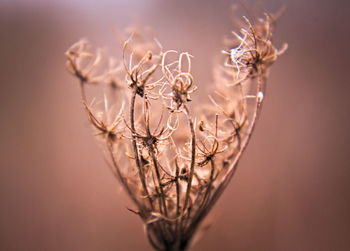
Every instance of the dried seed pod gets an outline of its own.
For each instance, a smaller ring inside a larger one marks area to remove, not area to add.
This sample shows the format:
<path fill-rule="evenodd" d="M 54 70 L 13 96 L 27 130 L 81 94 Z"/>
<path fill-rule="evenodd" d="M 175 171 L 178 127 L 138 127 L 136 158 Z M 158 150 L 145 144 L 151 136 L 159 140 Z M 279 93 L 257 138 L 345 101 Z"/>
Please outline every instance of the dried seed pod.
<path fill-rule="evenodd" d="M 213 206 L 234 174 L 239 160 L 246 147 L 253 132 L 265 94 L 265 88 L 268 68 L 284 50 L 277 50 L 271 41 L 272 33 L 272 25 L 275 21 L 272 15 L 265 15 L 265 19 L 260 19 L 254 25 L 246 18 L 239 34 L 235 32 L 232 44 L 239 45 L 223 50 L 223 63 L 215 69 L 215 81 L 208 103 L 195 108 L 191 106 L 195 99 L 191 97 L 196 92 L 195 80 L 191 73 L 191 56 L 188 52 L 164 51 L 157 41 L 153 47 L 138 35 L 124 43 L 122 60 L 118 63 L 111 59 L 105 74 L 97 76 L 94 70 L 100 64 L 101 55 L 98 51 L 96 55 L 87 50 L 87 41 L 81 41 L 71 47 L 67 52 L 67 69 L 80 80 L 83 103 L 89 119 L 99 137 L 104 139 L 108 155 L 117 177 L 137 207 L 133 212 L 140 216 L 144 223 L 150 243 L 156 250 L 184 250 L 191 240 L 201 222 Z M 111 86 L 114 104 L 110 106 L 110 101 L 105 95 L 103 115 L 96 112 L 97 107 L 88 106 L 85 93 L 86 83 L 104 83 Z M 128 97 L 125 104 L 121 98 Z M 202 118 L 197 125 L 197 117 Z"/>

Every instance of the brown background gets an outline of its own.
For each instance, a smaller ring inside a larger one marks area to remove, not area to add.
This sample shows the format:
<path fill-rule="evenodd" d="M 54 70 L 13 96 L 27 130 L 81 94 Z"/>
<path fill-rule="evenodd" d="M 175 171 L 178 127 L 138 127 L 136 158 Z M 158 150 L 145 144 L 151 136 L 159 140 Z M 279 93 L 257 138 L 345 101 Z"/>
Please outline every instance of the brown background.
<path fill-rule="evenodd" d="M 220 51 L 221 40 L 231 29 L 228 5 L 234 1 L 223 1 L 109 0 L 98 1 L 0 0 L 0 167 L 0 250 L 118 250 L 123 251 L 150 250 L 139 219 L 125 209 L 130 203 L 112 176 L 93 137 L 80 103 L 77 83 L 64 69 L 64 51 L 79 38 L 87 37 L 97 46 L 117 47 L 114 31 L 136 22 L 152 26 L 165 48 L 191 51 L 194 56 L 194 74 L 198 85 L 209 84 L 213 56 Z M 350 250 L 350 220 L 349 115 L 350 94 L 349 67 L 349 1 L 307 0 L 270 0 L 261 2 L 262 10 L 275 11 L 285 3 L 289 9 L 279 23 L 276 42 L 288 41 L 289 50 L 273 68 L 269 81 L 268 94 L 262 116 L 253 139 L 244 156 L 237 174 L 211 215 L 214 223 L 192 250 Z M 248 7 L 254 1 L 246 1 Z"/>

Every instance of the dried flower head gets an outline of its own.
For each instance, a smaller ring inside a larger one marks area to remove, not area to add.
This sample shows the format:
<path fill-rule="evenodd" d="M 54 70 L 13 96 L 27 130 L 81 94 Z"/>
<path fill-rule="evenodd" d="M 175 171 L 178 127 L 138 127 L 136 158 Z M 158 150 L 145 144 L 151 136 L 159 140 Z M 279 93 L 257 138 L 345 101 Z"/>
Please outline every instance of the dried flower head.
<path fill-rule="evenodd" d="M 97 132 L 97 136 L 102 138 L 115 174 L 135 204 L 136 210 L 129 209 L 140 216 L 144 223 L 147 236 L 152 246 L 157 250 L 185 250 L 200 224 L 217 200 L 234 174 L 239 160 L 246 147 L 254 129 L 264 97 L 268 69 L 285 49 L 277 50 L 271 41 L 274 21 L 273 15 L 266 14 L 264 19 L 260 19 L 254 25 L 246 17 L 239 34 L 235 33 L 228 48 L 223 51 L 223 63 L 215 68 L 214 75 L 215 81 L 207 104 L 195 109 L 192 104 L 197 86 L 191 71 L 192 56 L 188 52 L 164 51 L 158 41 L 147 42 L 139 35 L 130 38 L 123 44 L 121 61 L 110 59 L 106 70 L 100 73 L 101 52 L 91 53 L 85 40 L 76 43 L 66 52 L 67 60 L 67 69 L 80 80 L 83 103 L 89 120 Z M 104 111 L 97 112 L 97 105 L 87 105 L 88 99 L 85 90 L 90 83 L 99 86 L 106 86 L 110 90 L 104 99 Z M 110 99 L 114 104 L 110 106 Z"/>

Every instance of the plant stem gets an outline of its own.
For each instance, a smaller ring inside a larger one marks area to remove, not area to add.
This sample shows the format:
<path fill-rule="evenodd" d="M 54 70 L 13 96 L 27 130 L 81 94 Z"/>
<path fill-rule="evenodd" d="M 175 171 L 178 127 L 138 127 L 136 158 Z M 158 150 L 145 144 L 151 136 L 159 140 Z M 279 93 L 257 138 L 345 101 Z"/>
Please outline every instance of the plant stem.
<path fill-rule="evenodd" d="M 135 131 L 135 106 L 137 85 L 135 84 L 133 87 L 131 96 L 130 107 L 130 121 L 132 132 L 132 143 L 136 165 L 138 169 L 139 177 L 141 181 L 143 189 L 144 189 L 146 196 L 149 200 L 150 206 L 153 211 L 153 206 L 152 199 L 149 194 L 147 187 L 143 170 L 143 168 L 141 168 L 140 160 L 137 145 Z"/>

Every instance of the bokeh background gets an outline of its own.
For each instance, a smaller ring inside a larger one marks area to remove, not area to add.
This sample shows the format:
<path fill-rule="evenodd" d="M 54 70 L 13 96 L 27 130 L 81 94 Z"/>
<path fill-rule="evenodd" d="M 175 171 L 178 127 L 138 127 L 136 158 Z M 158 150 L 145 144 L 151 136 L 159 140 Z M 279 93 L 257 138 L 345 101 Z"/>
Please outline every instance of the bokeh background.
<path fill-rule="evenodd" d="M 0 250 L 81 250 L 92 251 L 117 250 L 122 251 L 151 250 L 143 233 L 142 222 L 125 208 L 132 204 L 122 191 L 104 161 L 103 156 L 92 134 L 80 102 L 77 81 L 65 71 L 63 52 L 80 37 L 87 37 L 95 46 L 107 46 L 113 54 L 120 46 L 115 35 L 128 25 L 135 23 L 152 26 L 165 48 L 190 51 L 194 56 L 194 77 L 200 85 L 210 84 L 213 57 L 219 53 L 222 39 L 232 28 L 229 7 L 235 1 L 223 0 L 85 0 L 0 0 L 0 231 Z M 193 251 L 234 250 L 350 250 L 350 222 L 349 109 L 350 105 L 349 56 L 350 32 L 349 1 L 301 0 L 242 1 L 248 8 L 258 6 L 258 10 L 276 11 L 285 4 L 288 9 L 279 22 L 276 37 L 277 44 L 287 41 L 290 48 L 273 67 L 269 80 L 268 95 L 256 132 L 241 162 L 237 174 L 209 217 L 213 224 L 193 247 Z M 245 14 L 243 8 L 238 13 Z"/>

